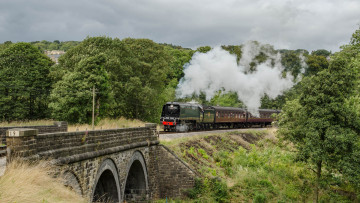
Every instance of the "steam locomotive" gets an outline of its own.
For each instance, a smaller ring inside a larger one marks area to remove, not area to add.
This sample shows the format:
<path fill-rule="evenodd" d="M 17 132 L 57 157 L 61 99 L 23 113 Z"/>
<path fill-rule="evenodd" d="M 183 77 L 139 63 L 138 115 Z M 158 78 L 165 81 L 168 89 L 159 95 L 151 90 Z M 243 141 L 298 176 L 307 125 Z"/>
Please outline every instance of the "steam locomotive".
<path fill-rule="evenodd" d="M 274 119 L 272 114 L 279 114 L 280 110 L 259 109 L 259 116 L 252 115 L 248 110 L 241 108 L 213 106 L 206 106 L 194 103 L 167 102 L 163 107 L 160 121 L 164 128 L 164 131 L 181 131 L 204 130 L 208 129 L 231 128 L 239 128 L 250 127 L 257 125 L 264 127 L 270 125 Z"/>

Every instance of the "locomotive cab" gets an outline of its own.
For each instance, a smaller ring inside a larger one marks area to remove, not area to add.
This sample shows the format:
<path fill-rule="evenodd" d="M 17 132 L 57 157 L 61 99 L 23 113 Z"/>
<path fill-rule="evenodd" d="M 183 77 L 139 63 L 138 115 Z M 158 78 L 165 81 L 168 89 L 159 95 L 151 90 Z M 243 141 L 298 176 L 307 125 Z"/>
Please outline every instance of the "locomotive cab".
<path fill-rule="evenodd" d="M 195 103 L 168 102 L 163 106 L 163 110 L 161 116 L 160 121 L 165 131 L 186 131 L 194 129 L 201 129 L 201 124 L 203 120 L 204 113 L 202 105 Z"/>
<path fill-rule="evenodd" d="M 178 104 L 172 103 L 168 103 L 163 106 L 163 107 L 161 116 L 160 121 L 163 126 L 165 131 L 171 131 L 175 130 L 177 122 L 179 121 L 180 111 L 180 105 Z"/>

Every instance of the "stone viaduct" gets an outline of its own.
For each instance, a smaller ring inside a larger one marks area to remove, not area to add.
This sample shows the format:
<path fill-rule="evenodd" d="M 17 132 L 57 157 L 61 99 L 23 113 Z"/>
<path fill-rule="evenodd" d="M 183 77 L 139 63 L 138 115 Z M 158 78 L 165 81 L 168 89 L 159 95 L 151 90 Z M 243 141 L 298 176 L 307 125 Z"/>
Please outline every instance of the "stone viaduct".
<path fill-rule="evenodd" d="M 160 144 L 155 124 L 146 124 L 145 127 L 104 130 L 47 133 L 39 134 L 39 130 L 26 128 L 8 129 L 6 134 L 7 152 L 7 161 L 11 160 L 16 157 L 32 160 L 38 160 L 42 159 L 49 160 L 54 166 L 54 175 L 63 177 L 65 185 L 71 188 L 91 201 L 121 202 L 126 201 L 146 201 L 154 199 L 182 197 L 188 189 L 193 187 L 196 174 L 191 168 L 166 147 Z"/>

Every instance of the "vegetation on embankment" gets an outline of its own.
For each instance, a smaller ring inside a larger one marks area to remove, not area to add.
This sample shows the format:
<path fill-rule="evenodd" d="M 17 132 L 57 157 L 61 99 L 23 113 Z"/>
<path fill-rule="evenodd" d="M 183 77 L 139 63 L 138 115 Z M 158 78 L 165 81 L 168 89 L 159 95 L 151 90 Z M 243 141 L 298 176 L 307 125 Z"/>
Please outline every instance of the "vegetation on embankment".
<path fill-rule="evenodd" d="M 6 171 L 4 175 L 0 177 L 0 201 L 5 203 L 9 202 L 34 203 L 39 202 L 43 203 L 52 202 L 64 203 L 71 202 L 82 202 L 84 203 L 88 201 L 69 189 L 64 186 L 60 179 L 55 179 L 49 175 L 49 171 L 51 171 L 51 168 L 43 162 L 36 164 L 30 164 L 25 162 L 19 161 L 12 161 L 7 167 Z"/>
<path fill-rule="evenodd" d="M 231 132 L 223 134 L 209 135 L 204 135 L 188 138 L 179 139 L 162 143 L 174 151 L 180 157 L 199 173 L 200 177 L 197 181 L 194 189 L 188 192 L 189 198 L 195 202 L 301 202 L 314 201 L 315 180 L 316 182 L 315 173 L 308 169 L 304 163 L 296 162 L 294 148 L 290 145 L 285 145 L 276 138 L 276 133 L 274 129 L 263 131 Z M 345 185 L 324 185 L 321 191 L 321 200 L 328 202 L 333 201 L 350 202 L 354 199 L 351 189 Z"/>

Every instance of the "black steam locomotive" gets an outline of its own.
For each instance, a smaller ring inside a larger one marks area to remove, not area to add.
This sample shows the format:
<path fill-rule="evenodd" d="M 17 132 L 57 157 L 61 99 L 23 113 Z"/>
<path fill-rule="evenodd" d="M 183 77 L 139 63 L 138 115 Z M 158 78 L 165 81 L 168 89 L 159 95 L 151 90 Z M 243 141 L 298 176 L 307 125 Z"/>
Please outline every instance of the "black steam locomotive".
<path fill-rule="evenodd" d="M 231 128 L 235 128 L 252 127 L 253 125 L 257 125 L 264 127 L 271 124 L 274 119 L 272 115 L 280 113 L 280 110 L 259 109 L 259 116 L 255 116 L 245 109 L 232 107 L 206 106 L 194 103 L 167 102 L 163 107 L 160 121 L 164 128 L 164 131 L 181 131 L 204 130 L 208 129 Z"/>

